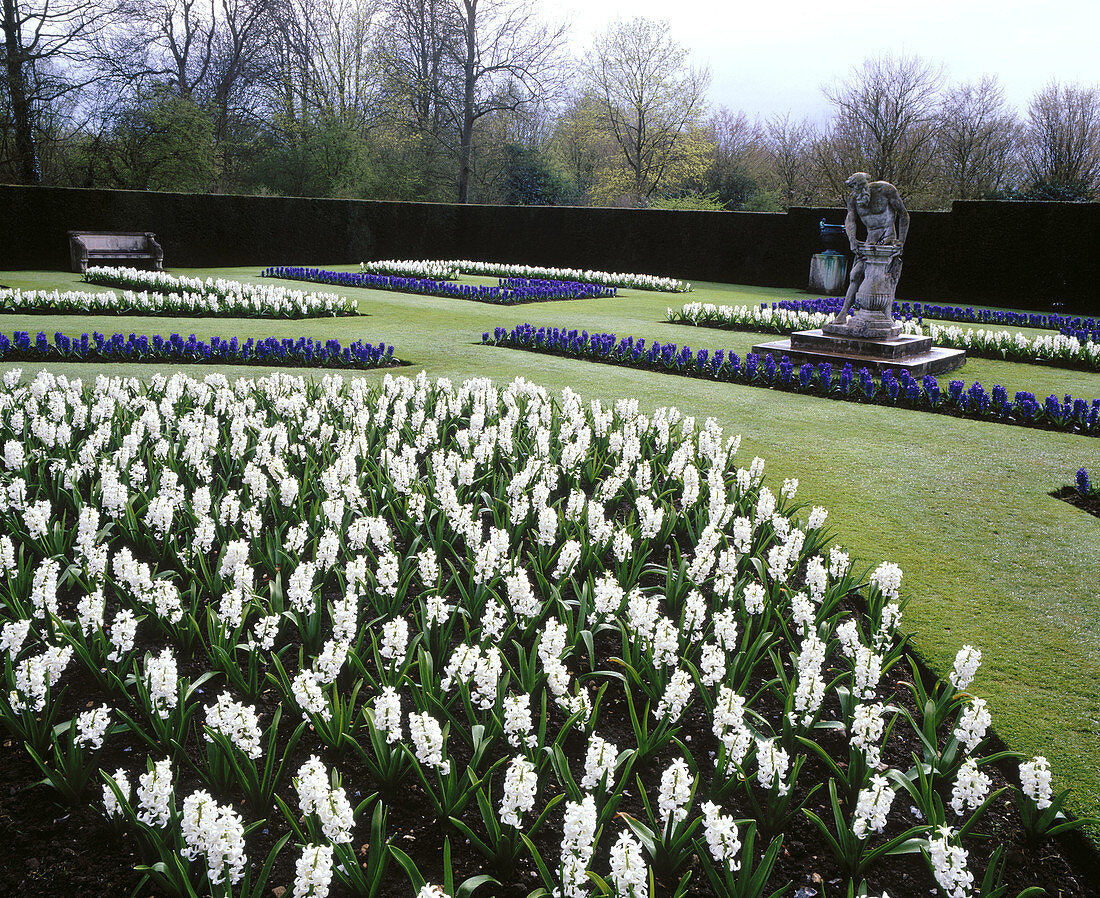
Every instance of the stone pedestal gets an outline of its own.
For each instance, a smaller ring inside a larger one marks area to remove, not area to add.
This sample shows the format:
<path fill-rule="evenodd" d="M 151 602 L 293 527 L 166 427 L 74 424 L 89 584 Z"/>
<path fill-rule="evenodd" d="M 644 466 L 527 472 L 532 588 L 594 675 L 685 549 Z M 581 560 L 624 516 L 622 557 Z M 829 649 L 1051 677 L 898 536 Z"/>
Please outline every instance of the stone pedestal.
<path fill-rule="evenodd" d="M 931 337 L 905 334 L 884 338 L 870 338 L 852 335 L 842 336 L 814 329 L 793 333 L 789 339 L 778 340 L 754 345 L 752 351 L 762 356 L 769 353 L 776 359 L 786 356 L 796 365 L 827 362 L 838 368 L 849 362 L 856 371 L 864 367 L 873 372 L 888 368 L 896 370 L 905 369 L 916 378 L 928 374 L 938 375 L 961 367 L 965 362 L 965 351 L 960 349 L 933 347 Z"/>
<path fill-rule="evenodd" d="M 808 292 L 821 295 L 834 296 L 844 295 L 848 276 L 848 260 L 846 256 L 840 253 L 832 252 L 823 252 L 812 256 L 810 266 Z"/>
<path fill-rule="evenodd" d="M 891 244 L 884 245 L 860 243 L 857 248 L 858 258 L 863 266 L 863 278 L 859 285 L 855 299 L 860 308 L 857 314 L 844 323 L 829 322 L 822 329 L 825 333 L 843 338 L 852 337 L 878 340 L 895 338 L 902 332 L 902 325 L 893 320 L 893 307 L 895 292 L 901 268 L 900 248 Z"/>

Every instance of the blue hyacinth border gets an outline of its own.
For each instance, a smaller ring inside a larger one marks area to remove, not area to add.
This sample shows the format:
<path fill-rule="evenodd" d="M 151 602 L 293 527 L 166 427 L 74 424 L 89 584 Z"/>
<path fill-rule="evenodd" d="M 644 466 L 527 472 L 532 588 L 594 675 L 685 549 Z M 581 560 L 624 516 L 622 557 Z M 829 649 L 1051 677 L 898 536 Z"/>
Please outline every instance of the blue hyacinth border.
<path fill-rule="evenodd" d="M 647 346 L 645 339 L 565 328 L 538 327 L 525 323 L 508 330 L 500 326 L 482 335 L 482 344 L 525 350 L 606 363 L 857 402 L 943 413 L 958 417 L 1100 436 L 1100 401 L 1050 395 L 1042 403 L 1030 392 L 1017 391 L 1011 401 L 1005 388 L 998 384 L 989 392 L 978 382 L 951 380 L 944 391 L 936 377 L 929 374 L 918 380 L 902 368 L 896 376 L 891 368 L 883 369 L 876 378 L 867 368 L 854 369 L 850 362 L 835 372 L 831 363 L 793 365 L 787 356 L 747 354 L 743 362 L 737 354 L 655 342 Z"/>
<path fill-rule="evenodd" d="M 1008 327 L 1025 327 L 1057 331 L 1068 337 L 1076 337 L 1082 344 L 1090 340 L 1100 343 L 1100 319 L 1092 317 L 1066 316 L 1055 313 L 1033 313 L 994 309 L 940 305 L 927 303 L 894 301 L 893 312 L 895 319 L 906 321 L 938 320 L 978 325 L 988 325 Z M 823 297 L 810 300 L 784 300 L 771 303 L 772 309 L 835 315 L 842 308 L 843 298 Z M 766 308 L 768 303 L 761 303 L 761 308 Z"/>
<path fill-rule="evenodd" d="M 322 340 L 269 337 L 248 339 L 211 337 L 208 343 L 192 335 L 186 339 L 175 333 L 167 337 L 117 333 L 109 337 L 97 332 L 72 338 L 56 331 L 52 343 L 42 331 L 32 340 L 28 331 L 15 331 L 11 339 L 0 332 L 0 361 L 80 361 L 99 362 L 144 361 L 178 363 L 254 365 L 274 365 L 280 367 L 311 367 L 345 369 L 365 369 L 403 365 L 394 355 L 394 346 L 383 343 L 375 345 L 357 340 L 347 346 L 334 339 Z"/>
<path fill-rule="evenodd" d="M 406 277 L 294 267 L 268 267 L 261 272 L 261 276 L 354 288 L 362 288 L 460 299 L 502 305 L 515 305 L 524 303 L 613 297 L 617 295 L 617 288 L 582 282 L 529 279 L 521 278 L 500 278 L 497 286 L 457 284 L 429 278 Z"/>

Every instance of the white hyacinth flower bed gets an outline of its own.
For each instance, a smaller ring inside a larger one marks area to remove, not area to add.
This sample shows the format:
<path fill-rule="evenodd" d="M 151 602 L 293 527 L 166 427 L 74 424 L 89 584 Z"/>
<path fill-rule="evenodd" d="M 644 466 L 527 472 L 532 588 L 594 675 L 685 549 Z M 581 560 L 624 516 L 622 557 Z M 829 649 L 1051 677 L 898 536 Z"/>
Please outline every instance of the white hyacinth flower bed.
<path fill-rule="evenodd" d="M 898 855 L 923 855 L 915 894 L 964 895 L 997 872 L 982 841 L 983 812 L 1002 795 L 990 778 L 986 703 L 967 692 L 982 653 L 964 646 L 950 683 L 929 684 L 902 660 L 900 568 L 883 562 L 865 579 L 826 534 L 826 509 L 796 504 L 797 481 L 767 482 L 761 458 L 738 464 L 738 440 L 716 424 L 625 400 L 608 407 L 566 390 L 557 398 L 521 379 L 501 389 L 486 379 L 457 384 L 386 376 L 380 386 L 330 375 L 315 383 L 282 374 L 231 383 L 222 376 L 72 381 L 43 372 L 28 385 L 12 370 L 0 391 L 0 721 L 36 762 L 58 802 L 95 806 L 138 842 L 142 873 L 165 895 L 266 895 L 279 883 L 295 896 L 455 894 L 480 886 L 486 894 L 769 895 L 800 874 L 810 852 L 826 875 L 894 894 Z M 1028 761 L 1015 794 L 1025 828 L 1038 835 L 1060 818 L 1045 760 Z M 811 841 L 803 854 L 783 855 L 785 836 Z"/>

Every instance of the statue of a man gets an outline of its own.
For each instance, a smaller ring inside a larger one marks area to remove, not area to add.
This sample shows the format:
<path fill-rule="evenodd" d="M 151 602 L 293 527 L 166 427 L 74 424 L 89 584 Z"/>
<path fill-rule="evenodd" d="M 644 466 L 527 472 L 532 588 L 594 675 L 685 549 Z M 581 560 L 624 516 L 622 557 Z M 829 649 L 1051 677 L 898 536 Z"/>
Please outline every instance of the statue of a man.
<path fill-rule="evenodd" d="M 895 285 L 901 274 L 901 252 L 909 227 L 910 217 L 895 186 L 885 181 L 871 181 L 870 176 L 863 172 L 856 172 L 847 179 L 846 184 L 852 192 L 848 201 L 845 228 L 855 259 L 843 307 L 834 319 L 834 324 L 844 324 L 864 276 L 865 265 L 857 238 L 857 220 L 862 221 L 867 231 L 866 245 L 889 245 L 897 247 L 897 254 L 890 264 L 889 273 Z"/>

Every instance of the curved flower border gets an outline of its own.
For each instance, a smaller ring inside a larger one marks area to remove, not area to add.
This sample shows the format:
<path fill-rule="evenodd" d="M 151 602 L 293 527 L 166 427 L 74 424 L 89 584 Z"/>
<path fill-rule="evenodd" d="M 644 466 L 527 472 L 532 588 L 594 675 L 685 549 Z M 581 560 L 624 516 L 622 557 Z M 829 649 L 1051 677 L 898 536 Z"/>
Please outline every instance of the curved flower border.
<path fill-rule="evenodd" d="M 794 365 L 785 355 L 778 362 L 770 355 L 747 354 L 743 362 L 737 354 L 654 342 L 647 347 L 645 340 L 573 329 L 538 327 L 523 323 L 509 331 L 502 327 L 482 334 L 483 344 L 526 350 L 684 375 L 865 403 L 923 410 L 980 420 L 1100 436 L 1100 399 L 1087 400 L 1051 395 L 1042 403 L 1031 393 L 1019 390 L 1011 401 L 1005 388 L 998 384 L 988 393 L 979 381 L 968 386 L 961 380 L 951 380 L 945 392 L 932 374 L 918 380 L 902 369 L 897 375 L 885 368 L 876 379 L 866 367 L 855 371 L 850 363 L 835 373 L 830 363 Z"/>
<path fill-rule="evenodd" d="M 275 365 L 282 367 L 350 368 L 361 369 L 396 366 L 402 364 L 394 355 L 394 346 L 383 343 L 375 345 L 358 340 L 345 347 L 336 339 L 322 340 L 269 337 L 240 341 L 236 336 L 228 339 L 212 337 L 208 343 L 192 335 L 185 339 L 176 333 L 167 337 L 116 333 L 109 337 L 97 332 L 72 339 L 57 331 L 52 342 L 40 331 L 32 342 L 29 332 L 15 331 L 11 339 L 0 333 L 0 361 L 87 361 L 96 362 L 141 361 L 255 365 Z"/>
<path fill-rule="evenodd" d="M 535 280 L 519 278 L 501 279 L 498 287 L 478 285 L 461 285 L 420 277 L 397 277 L 364 273 L 330 271 L 322 269 L 273 267 L 262 270 L 261 276 L 324 283 L 346 287 L 361 288 L 454 298 L 503 305 L 510 305 L 533 302 L 613 297 L 617 294 L 616 288 L 576 282 Z"/>
<path fill-rule="evenodd" d="M 359 314 L 357 300 L 334 293 L 307 293 L 278 286 L 209 278 L 205 280 L 131 268 L 90 267 L 83 278 L 85 282 L 125 290 L 120 300 L 114 293 L 0 291 L 0 302 L 7 309 L 9 300 L 17 305 L 10 310 L 27 311 L 101 311 L 164 315 L 227 314 L 248 317 L 304 318 Z"/>
<path fill-rule="evenodd" d="M 404 277 L 412 277 L 454 280 L 464 273 L 482 276 L 513 277 L 570 281 L 658 292 L 688 293 L 693 289 L 690 283 L 671 278 L 650 275 L 548 267 L 535 267 L 516 264 L 459 260 L 381 260 L 360 263 L 360 270 L 365 273 Z"/>
<path fill-rule="evenodd" d="M 893 315 L 898 320 L 925 319 L 1003 326 L 1018 326 L 1059 331 L 1066 333 L 1079 330 L 1096 331 L 1100 328 L 1100 320 L 1093 317 L 1067 316 L 1054 313 L 1017 312 L 1008 310 L 894 301 Z M 801 311 L 833 315 L 841 309 L 843 300 L 838 297 L 823 297 L 810 300 L 784 300 L 772 305 L 788 311 Z"/>
<path fill-rule="evenodd" d="M 911 319 L 904 322 L 904 333 L 928 333 L 937 345 L 965 349 L 971 356 L 1078 370 L 1100 371 L 1100 342 L 1079 339 L 1080 335 L 1052 334 L 1030 338 L 1018 332 L 964 329 L 954 325 L 944 326 L 929 322 L 926 327 Z M 757 306 L 732 306 L 695 302 L 686 304 L 678 310 L 668 309 L 666 320 L 671 323 L 723 329 L 788 334 L 794 331 L 821 327 L 832 318 L 830 313 L 788 309 L 764 304 Z"/>

